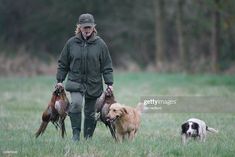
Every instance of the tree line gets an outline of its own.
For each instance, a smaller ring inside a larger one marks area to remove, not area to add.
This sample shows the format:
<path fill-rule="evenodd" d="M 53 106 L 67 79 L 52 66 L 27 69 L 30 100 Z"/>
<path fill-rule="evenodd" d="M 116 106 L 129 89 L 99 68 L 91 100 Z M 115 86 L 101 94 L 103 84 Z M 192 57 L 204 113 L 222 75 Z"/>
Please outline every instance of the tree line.
<path fill-rule="evenodd" d="M 121 68 L 127 68 L 129 63 L 133 63 L 141 69 L 146 69 L 151 68 L 158 71 L 174 71 L 197 72 L 211 72 L 215 73 L 225 71 L 235 66 L 234 62 L 235 60 L 235 29 L 234 25 L 235 19 L 235 1 L 231 0 L 149 0 L 145 1 L 141 0 L 125 0 L 121 1 L 103 0 L 69 0 L 65 1 L 61 0 L 20 0 L 16 1 L 12 0 L 0 0 L 0 45 L 1 49 L 0 53 L 7 52 L 14 52 L 23 47 L 26 53 L 36 56 L 51 56 L 57 58 L 67 39 L 74 35 L 74 32 L 78 18 L 81 13 L 90 13 L 94 15 L 96 21 L 98 33 L 107 43 L 115 66 Z"/>

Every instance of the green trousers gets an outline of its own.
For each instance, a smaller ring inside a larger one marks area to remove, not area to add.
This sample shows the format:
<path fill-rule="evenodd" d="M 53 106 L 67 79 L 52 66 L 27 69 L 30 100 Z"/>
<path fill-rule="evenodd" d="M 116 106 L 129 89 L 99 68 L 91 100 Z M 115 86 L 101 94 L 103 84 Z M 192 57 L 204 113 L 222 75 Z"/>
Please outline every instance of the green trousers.
<path fill-rule="evenodd" d="M 69 110 L 69 114 L 72 128 L 73 132 L 73 139 L 74 141 L 78 141 L 80 138 L 81 127 L 82 121 L 82 114 L 83 102 L 83 98 L 84 96 L 79 92 L 72 92 L 70 93 L 71 97 L 71 102 Z M 95 111 L 95 107 L 96 99 L 98 98 L 86 98 L 85 96 L 84 111 L 84 137 L 85 139 L 90 138 L 93 136 L 94 131 L 96 127 Z"/>

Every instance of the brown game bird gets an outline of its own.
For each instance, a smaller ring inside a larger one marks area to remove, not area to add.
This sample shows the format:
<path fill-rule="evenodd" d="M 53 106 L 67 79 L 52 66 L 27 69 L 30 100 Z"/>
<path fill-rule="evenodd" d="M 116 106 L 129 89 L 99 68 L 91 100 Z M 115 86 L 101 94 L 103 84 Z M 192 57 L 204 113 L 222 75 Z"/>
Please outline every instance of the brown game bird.
<path fill-rule="evenodd" d="M 108 121 L 107 116 L 108 115 L 110 106 L 114 103 L 116 103 L 114 95 L 111 89 L 108 87 L 97 100 L 96 105 L 96 112 L 98 113 L 98 117 L 97 119 L 104 123 L 109 129 L 112 136 L 116 141 L 115 131 L 115 127 L 112 122 Z"/>
<path fill-rule="evenodd" d="M 61 135 L 63 139 L 66 132 L 65 125 L 64 121 L 67 115 L 69 105 L 69 101 L 67 97 L 62 83 L 58 83 L 55 88 L 55 90 L 52 95 L 51 99 L 46 110 L 43 113 L 42 117 L 42 121 L 40 127 L 36 133 L 36 135 L 35 133 L 36 138 L 40 135 L 42 135 L 46 129 L 47 126 L 49 122 L 52 122 L 53 124 L 56 128 L 57 129 L 59 128 L 61 131 Z"/>

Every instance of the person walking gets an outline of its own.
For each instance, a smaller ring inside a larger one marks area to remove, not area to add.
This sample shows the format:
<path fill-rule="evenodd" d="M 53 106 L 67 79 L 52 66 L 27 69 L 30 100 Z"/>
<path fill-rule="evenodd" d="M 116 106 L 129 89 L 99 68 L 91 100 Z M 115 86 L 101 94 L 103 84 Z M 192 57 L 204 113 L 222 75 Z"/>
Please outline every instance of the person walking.
<path fill-rule="evenodd" d="M 67 78 L 65 85 L 65 89 L 70 93 L 71 98 L 71 102 L 68 114 L 70 118 L 73 136 L 73 141 L 79 141 L 81 132 L 83 100 L 85 100 L 84 105 L 84 138 L 87 139 L 92 137 L 96 126 L 95 112 L 95 104 L 98 97 L 102 94 L 103 88 L 103 81 L 109 88 L 113 89 L 113 73 L 112 60 L 110 56 L 108 48 L 105 42 L 97 34 L 96 26 L 95 21 L 93 15 L 88 13 L 84 14 L 80 14 L 75 32 L 75 36 L 71 37 L 66 43 L 62 51 L 58 60 L 58 65 L 56 77 L 57 83 L 61 83 Z"/>

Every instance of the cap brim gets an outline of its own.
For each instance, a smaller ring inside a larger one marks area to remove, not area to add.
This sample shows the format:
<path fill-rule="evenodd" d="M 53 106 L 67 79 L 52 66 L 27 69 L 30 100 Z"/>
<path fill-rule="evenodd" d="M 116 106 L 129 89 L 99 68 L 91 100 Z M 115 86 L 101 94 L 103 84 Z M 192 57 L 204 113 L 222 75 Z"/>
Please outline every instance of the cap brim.
<path fill-rule="evenodd" d="M 92 27 L 96 25 L 93 23 L 84 23 L 79 25 L 82 27 Z"/>

